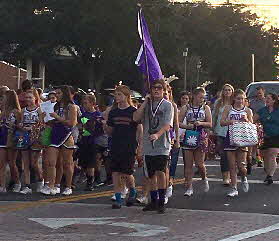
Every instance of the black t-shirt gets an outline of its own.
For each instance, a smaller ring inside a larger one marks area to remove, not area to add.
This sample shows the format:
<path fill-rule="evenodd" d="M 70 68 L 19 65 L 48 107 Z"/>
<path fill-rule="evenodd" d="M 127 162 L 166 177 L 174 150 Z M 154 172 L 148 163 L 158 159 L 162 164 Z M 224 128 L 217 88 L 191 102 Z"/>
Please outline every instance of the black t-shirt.
<path fill-rule="evenodd" d="M 137 142 L 136 137 L 137 127 L 138 123 L 134 122 L 133 119 L 133 114 L 136 110 L 137 109 L 131 106 L 125 109 L 121 109 L 117 108 L 110 111 L 109 113 L 108 122 L 107 121 L 108 126 L 113 127 L 112 138 L 112 148 L 118 148 L 118 147 L 122 149 L 126 147 L 130 149 L 129 147 L 134 148 L 137 146 Z"/>

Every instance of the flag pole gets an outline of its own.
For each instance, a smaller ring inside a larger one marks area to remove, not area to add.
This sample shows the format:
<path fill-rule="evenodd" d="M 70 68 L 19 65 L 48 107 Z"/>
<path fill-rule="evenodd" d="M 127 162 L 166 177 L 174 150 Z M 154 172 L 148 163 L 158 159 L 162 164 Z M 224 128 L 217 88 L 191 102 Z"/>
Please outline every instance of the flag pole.
<path fill-rule="evenodd" d="M 143 45 L 142 44 L 144 53 L 145 58 L 144 58 L 146 69 L 147 77 L 146 75 L 147 79 L 148 87 L 149 94 L 151 90 L 150 79 L 149 70 L 147 56 L 146 48 L 145 43 L 143 28 L 142 19 L 142 5 L 140 2 L 137 4 L 139 8 L 139 15 L 140 25 L 142 37 Z"/>

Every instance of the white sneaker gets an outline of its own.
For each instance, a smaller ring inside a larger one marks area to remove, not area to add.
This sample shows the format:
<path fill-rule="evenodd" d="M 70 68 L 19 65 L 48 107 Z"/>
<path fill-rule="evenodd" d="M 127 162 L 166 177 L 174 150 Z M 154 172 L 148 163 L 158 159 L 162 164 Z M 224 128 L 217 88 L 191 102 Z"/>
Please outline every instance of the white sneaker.
<path fill-rule="evenodd" d="M 116 198 L 115 193 L 111 198 L 112 201 L 116 201 Z"/>
<path fill-rule="evenodd" d="M 65 188 L 65 189 L 62 194 L 63 195 L 67 196 L 72 195 L 72 189 L 70 188 Z"/>
<path fill-rule="evenodd" d="M 248 192 L 249 190 L 249 184 L 247 178 L 248 177 L 242 177 L 241 180 L 242 178 L 241 182 L 242 180 L 242 188 L 244 192 Z"/>
<path fill-rule="evenodd" d="M 61 189 L 59 185 L 58 187 L 57 184 L 54 188 L 54 189 L 56 193 L 56 194 L 60 194 L 61 193 Z"/>
<path fill-rule="evenodd" d="M 40 182 L 37 182 L 37 186 L 36 191 L 40 193 L 44 186 L 44 181 Z"/>
<path fill-rule="evenodd" d="M 0 193 L 6 193 L 7 191 L 5 187 L 0 187 Z"/>
<path fill-rule="evenodd" d="M 121 199 L 123 195 L 125 197 L 123 198 L 124 200 L 129 192 L 129 190 L 126 186 L 123 191 L 122 193 L 121 191 Z"/>
<path fill-rule="evenodd" d="M 204 192 L 208 192 L 209 190 L 210 189 L 208 180 L 203 180 L 204 186 Z"/>
<path fill-rule="evenodd" d="M 128 193 L 129 192 L 125 193 L 124 194 L 124 190 L 121 194 L 121 199 L 125 199 Z M 116 201 L 115 193 L 111 198 L 112 201 Z"/>
<path fill-rule="evenodd" d="M 238 196 L 238 192 L 236 188 L 231 188 L 230 192 L 226 195 L 229 197 L 234 197 Z"/>
<path fill-rule="evenodd" d="M 32 194 L 32 189 L 28 187 L 24 187 L 22 191 L 20 191 L 20 193 L 25 195 L 30 194 Z"/>
<path fill-rule="evenodd" d="M 169 199 L 167 198 L 169 197 L 165 197 L 165 201 L 164 204 L 166 205 L 167 204 Z"/>
<path fill-rule="evenodd" d="M 44 186 L 41 191 L 42 194 L 49 195 L 56 195 L 57 194 L 55 189 L 53 187 L 53 189 L 47 186 Z"/>
<path fill-rule="evenodd" d="M 14 186 L 12 190 L 12 192 L 17 193 L 19 193 L 21 189 L 21 183 L 17 184 L 14 184 Z"/>
<path fill-rule="evenodd" d="M 193 188 L 188 188 L 184 194 L 184 196 L 188 196 L 189 197 L 193 196 Z"/>
<path fill-rule="evenodd" d="M 142 197 L 136 199 L 138 203 L 139 202 L 140 204 L 144 204 L 147 205 L 148 203 L 148 197 L 146 197 L 142 196 Z"/>
<path fill-rule="evenodd" d="M 173 193 L 173 186 L 172 185 L 168 187 L 166 191 L 166 197 L 168 198 L 172 197 Z"/>

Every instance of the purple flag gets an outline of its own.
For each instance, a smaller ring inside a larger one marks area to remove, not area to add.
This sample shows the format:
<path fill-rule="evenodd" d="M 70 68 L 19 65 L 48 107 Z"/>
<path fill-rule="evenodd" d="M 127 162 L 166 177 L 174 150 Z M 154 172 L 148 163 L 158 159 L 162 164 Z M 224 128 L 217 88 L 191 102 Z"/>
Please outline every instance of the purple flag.
<path fill-rule="evenodd" d="M 141 47 L 137 58 L 135 63 L 139 68 L 139 69 L 146 77 L 150 84 L 155 80 L 162 79 L 163 77 L 161 69 L 157 58 L 153 47 L 147 24 L 144 17 L 142 13 L 142 9 L 140 9 L 138 13 L 138 30 L 141 41 Z"/>

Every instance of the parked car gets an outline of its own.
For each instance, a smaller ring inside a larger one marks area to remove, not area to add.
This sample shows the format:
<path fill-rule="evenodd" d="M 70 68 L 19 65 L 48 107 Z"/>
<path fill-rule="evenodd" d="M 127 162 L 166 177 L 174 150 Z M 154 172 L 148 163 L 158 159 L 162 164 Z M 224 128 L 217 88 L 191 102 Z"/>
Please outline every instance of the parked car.
<path fill-rule="evenodd" d="M 262 81 L 260 82 L 254 82 L 248 85 L 246 89 L 246 94 L 248 99 L 250 99 L 256 97 L 256 88 L 261 86 L 262 87 L 265 89 L 265 94 L 272 93 L 279 95 L 279 81 Z"/>

